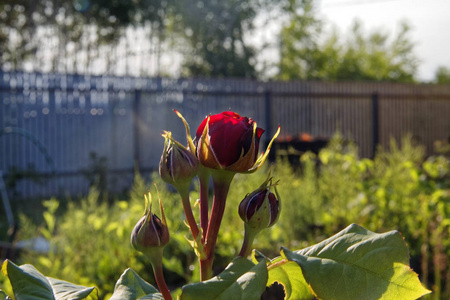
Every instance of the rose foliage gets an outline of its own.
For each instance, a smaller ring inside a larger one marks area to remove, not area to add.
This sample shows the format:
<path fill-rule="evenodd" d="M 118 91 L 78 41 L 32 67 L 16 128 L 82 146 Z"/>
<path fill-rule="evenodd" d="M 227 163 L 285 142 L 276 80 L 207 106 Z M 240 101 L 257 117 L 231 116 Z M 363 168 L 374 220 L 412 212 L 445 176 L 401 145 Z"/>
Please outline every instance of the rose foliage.
<path fill-rule="evenodd" d="M 226 112 L 209 116 L 201 123 L 192 140 L 189 126 L 184 118 L 176 112 L 186 127 L 187 146 L 174 140 L 169 131 L 162 134 L 166 141 L 160 164 L 160 173 L 163 180 L 174 186 L 179 194 L 191 236 L 187 238 L 198 258 L 200 269 L 200 281 L 183 286 L 177 297 L 182 300 L 206 299 L 210 300 L 229 299 L 258 300 L 263 296 L 267 288 L 278 282 L 284 289 L 280 299 L 416 299 L 431 292 L 421 285 L 417 275 L 409 266 L 409 252 L 405 241 L 397 230 L 380 234 L 369 231 L 359 225 L 353 224 L 331 237 L 315 245 L 299 250 L 293 250 L 282 247 L 278 257 L 269 258 L 251 247 L 260 232 L 271 226 L 276 226 L 282 203 L 276 188 L 282 184 L 272 178 L 270 174 L 258 189 L 243 196 L 241 204 L 235 208 L 244 223 L 245 231 L 241 251 L 220 274 L 213 274 L 214 252 L 229 188 L 235 174 L 255 172 L 262 166 L 279 131 L 275 135 L 264 153 L 259 155 L 259 143 L 264 130 L 258 127 L 255 121 L 233 112 Z M 161 219 L 151 211 L 151 201 L 131 234 L 131 240 L 133 247 L 147 256 L 153 267 L 157 288 L 146 282 L 134 271 L 128 267 L 118 279 L 110 299 L 172 299 L 173 295 L 165 284 L 162 264 L 163 248 L 170 240 L 161 199 L 160 200 Z M 96 287 L 87 287 L 44 276 L 32 265 L 17 265 L 6 259 L 1 268 L 3 274 L 10 279 L 15 299 L 98 299 Z M 195 174 L 199 178 L 200 204 L 195 206 L 190 204 L 189 187 Z M 214 188 L 211 208 L 207 188 L 211 179 Z M 200 222 L 195 219 L 192 208 L 199 208 Z M 0 290 L 0 300 L 11 299 Z"/>

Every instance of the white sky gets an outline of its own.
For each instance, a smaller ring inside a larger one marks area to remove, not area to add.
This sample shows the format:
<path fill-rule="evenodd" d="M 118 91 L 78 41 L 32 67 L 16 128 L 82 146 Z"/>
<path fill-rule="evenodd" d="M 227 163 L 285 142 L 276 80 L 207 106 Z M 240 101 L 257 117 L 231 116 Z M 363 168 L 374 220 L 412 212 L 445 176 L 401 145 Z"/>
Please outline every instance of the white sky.
<path fill-rule="evenodd" d="M 352 23 L 357 18 L 362 21 L 364 32 L 381 29 L 395 34 L 399 28 L 399 24 L 401 20 L 407 20 L 412 28 L 410 37 L 415 43 L 415 52 L 420 61 L 418 72 L 418 78 L 425 81 L 432 80 L 438 66 L 445 66 L 450 68 L 450 0 L 321 0 L 318 12 L 324 16 L 324 20 L 328 23 L 335 24 L 341 33 L 345 33 L 349 31 Z"/>

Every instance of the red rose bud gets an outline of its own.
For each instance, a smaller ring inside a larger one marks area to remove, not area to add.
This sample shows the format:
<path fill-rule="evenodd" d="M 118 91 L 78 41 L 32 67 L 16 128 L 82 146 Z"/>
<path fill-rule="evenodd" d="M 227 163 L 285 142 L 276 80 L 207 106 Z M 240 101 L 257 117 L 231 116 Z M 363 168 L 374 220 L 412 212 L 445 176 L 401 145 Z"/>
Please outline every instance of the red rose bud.
<path fill-rule="evenodd" d="M 252 193 L 246 196 L 239 205 L 239 214 L 241 218 L 246 224 L 248 226 L 252 228 L 261 230 L 270 227 L 276 223 L 280 212 L 280 206 L 279 197 L 270 191 L 270 187 L 274 186 L 272 183 L 272 178 L 270 178 L 264 182 L 262 186 Z"/>
<path fill-rule="evenodd" d="M 196 147 L 196 154 L 201 164 L 212 169 L 219 169 L 237 172 L 249 172 L 254 171 L 260 167 L 264 162 L 267 156 L 274 138 L 278 135 L 278 131 L 270 143 L 266 155 L 262 155 L 258 158 L 259 143 L 264 130 L 258 127 L 255 121 L 250 118 L 242 117 L 236 113 L 229 111 L 207 117 L 197 129 L 195 141 Z"/>
<path fill-rule="evenodd" d="M 131 245 L 137 250 L 147 255 L 152 260 L 151 256 L 155 253 L 159 257 L 159 252 L 153 250 L 158 250 L 168 244 L 170 239 L 169 232 L 161 201 L 160 204 L 162 219 L 159 218 L 151 212 L 152 201 L 150 192 L 148 198 L 145 195 L 146 203 L 146 211 L 143 217 L 138 222 L 134 228 L 131 235 Z M 148 208 L 147 207 L 147 203 L 149 203 Z"/>
<path fill-rule="evenodd" d="M 203 121 L 199 127 L 196 134 L 197 150 L 197 155 L 201 163 L 207 167 L 214 169 L 225 169 L 238 172 L 243 172 L 247 171 L 253 166 L 257 159 L 259 142 L 264 130 L 256 127 L 256 122 L 246 117 L 242 117 L 238 114 L 233 112 L 222 112 L 222 113 L 210 116 Z"/>
<path fill-rule="evenodd" d="M 198 167 L 198 161 L 194 154 L 193 154 L 185 147 L 173 139 L 170 132 L 166 132 L 162 135 L 165 139 L 165 143 L 159 166 L 159 173 L 162 179 L 166 182 L 172 184 L 177 188 L 190 185 L 191 179 L 197 175 Z"/>

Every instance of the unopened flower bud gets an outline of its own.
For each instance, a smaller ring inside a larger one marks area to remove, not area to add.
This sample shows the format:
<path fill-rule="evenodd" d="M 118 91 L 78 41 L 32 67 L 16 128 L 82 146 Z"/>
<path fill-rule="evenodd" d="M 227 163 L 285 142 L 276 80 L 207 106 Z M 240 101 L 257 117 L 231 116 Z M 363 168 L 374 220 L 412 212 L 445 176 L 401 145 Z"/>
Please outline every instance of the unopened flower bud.
<path fill-rule="evenodd" d="M 153 252 L 157 256 L 159 256 L 160 249 L 167 245 L 170 239 L 169 232 L 162 205 L 160 199 L 160 204 L 162 219 L 161 219 L 151 212 L 151 196 L 149 192 L 148 199 L 146 195 L 146 211 L 143 217 L 138 222 L 134 228 L 131 235 L 131 245 L 137 250 L 147 255 L 152 261 Z M 147 209 L 147 204 L 149 202 L 149 206 Z"/>
<path fill-rule="evenodd" d="M 270 227 L 276 223 L 280 212 L 280 204 L 277 196 L 269 190 L 270 188 L 275 186 L 272 183 L 272 178 L 270 178 L 264 182 L 262 186 L 252 193 L 246 196 L 239 205 L 239 214 L 241 218 L 246 224 L 248 226 L 252 228 L 261 230 Z"/>
<path fill-rule="evenodd" d="M 165 143 L 159 166 L 159 172 L 162 179 L 166 182 L 173 185 L 177 188 L 188 186 L 193 178 L 197 175 L 199 162 L 196 157 L 185 147 L 173 139 L 170 132 L 166 132 L 162 135 L 165 139 Z"/>
<path fill-rule="evenodd" d="M 272 179 L 269 175 L 265 182 L 256 190 L 250 194 L 247 195 L 240 203 L 238 212 L 245 225 L 245 234 L 243 244 L 239 256 L 246 257 L 250 254 L 253 242 L 257 234 L 266 228 L 270 227 L 275 224 L 279 216 L 281 207 L 278 194 L 275 187 L 277 183 L 273 184 Z M 275 194 L 270 191 L 273 186 Z"/>

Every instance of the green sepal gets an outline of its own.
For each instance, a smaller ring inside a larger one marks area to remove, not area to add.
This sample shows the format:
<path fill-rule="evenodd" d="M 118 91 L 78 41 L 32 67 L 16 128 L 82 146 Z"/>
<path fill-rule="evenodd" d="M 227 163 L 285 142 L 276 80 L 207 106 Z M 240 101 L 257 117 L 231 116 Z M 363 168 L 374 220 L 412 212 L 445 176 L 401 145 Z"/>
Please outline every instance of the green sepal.
<path fill-rule="evenodd" d="M 264 163 L 267 159 L 269 155 L 272 145 L 274 141 L 278 136 L 280 132 L 281 128 L 279 126 L 276 132 L 269 143 L 264 153 L 260 155 L 252 167 L 245 173 L 252 173 L 256 172 L 259 168 L 261 168 Z"/>
<path fill-rule="evenodd" d="M 206 259 L 206 254 L 204 251 L 204 246 L 201 240 L 203 235 L 202 230 L 202 228 L 199 228 L 199 233 L 196 239 L 195 240 L 191 240 L 187 237 L 185 235 L 185 238 L 192 247 L 197 257 L 202 260 Z M 189 227 L 189 226 L 187 223 L 186 225 Z"/>
<path fill-rule="evenodd" d="M 190 128 L 187 122 L 180 112 L 174 109 L 174 111 L 177 115 L 182 121 L 185 127 L 186 133 L 186 137 L 188 145 L 189 150 L 192 154 L 196 155 L 196 148 L 193 142 L 190 132 Z"/>

